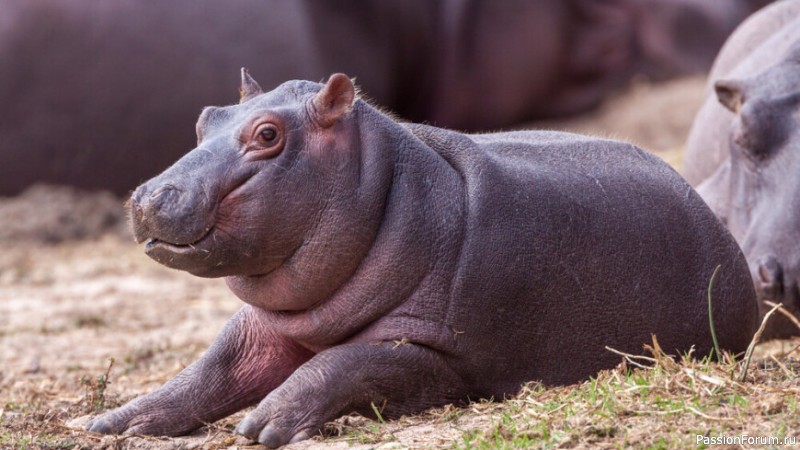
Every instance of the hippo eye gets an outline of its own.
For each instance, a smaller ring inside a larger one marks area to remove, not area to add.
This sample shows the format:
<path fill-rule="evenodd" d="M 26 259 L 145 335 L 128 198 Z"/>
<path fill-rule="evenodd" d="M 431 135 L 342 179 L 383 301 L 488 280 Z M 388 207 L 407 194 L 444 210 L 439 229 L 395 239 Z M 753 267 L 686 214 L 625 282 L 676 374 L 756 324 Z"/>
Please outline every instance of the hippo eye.
<path fill-rule="evenodd" d="M 278 154 L 282 151 L 284 144 L 284 138 L 281 133 L 281 129 L 275 122 L 264 122 L 257 126 L 254 131 L 252 137 L 247 144 L 245 150 L 250 160 L 256 160 L 270 158 Z"/>
<path fill-rule="evenodd" d="M 261 144 L 268 147 L 274 145 L 278 140 L 278 131 L 275 125 L 269 124 L 265 124 L 260 127 L 257 131 L 257 139 L 259 142 Z"/>

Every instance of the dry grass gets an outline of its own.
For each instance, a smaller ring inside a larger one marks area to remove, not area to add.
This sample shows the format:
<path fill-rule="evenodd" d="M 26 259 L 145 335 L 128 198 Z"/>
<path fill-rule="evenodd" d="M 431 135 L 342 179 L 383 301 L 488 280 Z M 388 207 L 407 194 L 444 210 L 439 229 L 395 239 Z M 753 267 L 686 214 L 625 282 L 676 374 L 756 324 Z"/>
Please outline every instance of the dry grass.
<path fill-rule="evenodd" d="M 800 340 L 775 342 L 760 346 L 748 369 L 745 362 L 725 354 L 721 363 L 687 356 L 675 359 L 664 353 L 655 338 L 648 357 L 620 354 L 621 364 L 581 384 L 550 388 L 534 383 L 527 385 L 519 395 L 503 402 L 480 402 L 464 408 L 448 407 L 429 410 L 420 415 L 382 423 L 355 416 L 344 417 L 326 426 L 326 437 L 292 446 L 296 448 L 481 448 L 706 448 L 697 444 L 697 436 L 753 436 L 796 437 L 800 424 L 798 405 L 800 360 L 796 359 Z M 242 413 L 211 425 L 189 437 L 173 439 L 138 436 L 118 437 L 96 435 L 66 426 L 70 419 L 116 406 L 128 398 L 107 394 L 111 365 L 94 378 L 76 375 L 74 382 L 67 385 L 55 377 L 39 377 L 36 382 L 15 383 L 0 410 L 0 448 L 26 449 L 30 448 L 51 449 L 254 448 L 246 439 L 232 435 L 232 430 Z M 81 395 L 71 398 L 69 394 L 81 390 Z"/>
<path fill-rule="evenodd" d="M 632 357 L 615 370 L 602 372 L 595 378 L 580 385 L 549 389 L 536 385 L 529 386 L 518 398 L 507 402 L 498 409 L 491 428 L 465 434 L 459 447 L 468 448 L 525 447 L 544 448 L 567 447 L 619 448 L 697 448 L 697 436 L 738 435 L 742 434 L 783 437 L 796 435 L 800 420 L 797 416 L 797 395 L 800 390 L 797 380 L 798 361 L 790 357 L 760 359 L 746 382 L 737 382 L 737 376 L 742 369 L 742 363 L 713 363 L 686 358 L 676 362 L 654 347 L 651 365 L 628 370 L 636 361 Z"/>

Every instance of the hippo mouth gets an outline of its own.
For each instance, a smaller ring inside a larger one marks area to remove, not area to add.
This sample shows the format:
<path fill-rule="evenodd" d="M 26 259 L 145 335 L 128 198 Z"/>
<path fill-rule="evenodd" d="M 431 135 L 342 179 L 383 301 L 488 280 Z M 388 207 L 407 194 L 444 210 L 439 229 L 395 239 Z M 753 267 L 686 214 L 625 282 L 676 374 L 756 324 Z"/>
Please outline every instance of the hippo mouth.
<path fill-rule="evenodd" d="M 144 246 L 144 252 L 151 258 L 160 263 L 172 268 L 186 271 L 199 275 L 207 271 L 216 264 L 212 259 L 212 251 L 215 239 L 213 238 L 215 229 L 212 225 L 200 238 L 190 243 L 184 244 L 178 244 L 170 242 L 157 238 L 151 238 L 147 240 Z"/>
<path fill-rule="evenodd" d="M 144 248 L 146 254 L 149 254 L 154 251 L 163 250 L 176 254 L 187 255 L 194 253 L 210 253 L 210 250 L 206 249 L 204 244 L 208 241 L 214 231 L 214 226 L 210 226 L 204 234 L 198 239 L 190 243 L 184 244 L 179 244 L 173 243 L 157 238 L 151 238 L 146 241 Z"/>

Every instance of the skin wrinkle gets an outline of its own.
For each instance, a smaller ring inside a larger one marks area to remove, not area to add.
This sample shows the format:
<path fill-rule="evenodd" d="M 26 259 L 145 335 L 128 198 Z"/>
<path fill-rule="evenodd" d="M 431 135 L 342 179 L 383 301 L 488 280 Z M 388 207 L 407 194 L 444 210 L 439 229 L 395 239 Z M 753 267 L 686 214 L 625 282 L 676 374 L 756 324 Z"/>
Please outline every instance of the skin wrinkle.
<path fill-rule="evenodd" d="M 413 298 L 418 291 L 422 289 L 428 279 L 429 279 L 431 271 L 426 271 L 426 275 L 417 282 L 412 283 L 412 287 L 408 294 L 403 297 L 409 298 Z M 338 315 L 342 313 L 341 311 L 337 311 L 334 309 L 330 309 L 328 313 L 332 316 L 327 320 L 331 321 Z M 398 172 L 394 172 L 396 177 Z M 392 185 L 397 185 L 398 183 L 396 182 Z M 384 214 L 384 221 L 385 219 L 385 212 Z"/>
<path fill-rule="evenodd" d="M 454 242 L 459 242 L 458 250 L 455 256 L 456 268 L 451 278 L 448 279 L 445 288 L 446 292 L 450 292 L 444 313 L 444 324 L 449 324 L 452 316 L 451 307 L 455 302 L 457 294 L 453 287 L 456 283 L 456 280 L 461 279 L 464 275 L 462 271 L 465 266 L 462 260 L 464 249 L 467 244 L 467 239 L 462 238 L 466 233 L 466 227 L 461 227 L 457 232 Z M 454 163 L 448 156 L 447 145 L 435 145 L 435 136 L 429 136 L 427 128 L 422 127 L 418 127 L 413 124 L 409 124 L 405 126 L 410 130 L 415 143 L 424 144 L 419 136 L 434 137 L 434 143 L 428 138 L 428 145 L 433 144 L 439 158 L 446 163 L 447 167 L 458 176 L 460 186 L 466 186 L 466 176 L 463 171 L 463 168 Z M 461 212 L 461 218 L 470 216 L 470 204 L 467 189 L 461 188 L 462 195 L 458 201 L 454 199 L 452 201 L 460 206 Z M 442 329 L 436 339 L 440 342 L 446 342 L 447 330 Z M 443 345 L 439 348 L 447 351 L 449 346 Z"/>
<path fill-rule="evenodd" d="M 321 228 L 323 223 L 326 223 L 326 216 L 330 216 L 327 220 L 334 220 L 337 216 L 336 212 L 331 211 L 332 208 L 331 201 L 334 197 L 333 193 L 337 190 L 335 185 L 331 185 L 326 195 L 322 196 L 323 202 L 320 209 L 312 223 L 312 228 L 310 231 L 310 237 L 304 238 L 302 247 L 313 244 L 318 244 L 311 247 L 323 247 L 322 243 L 329 240 L 324 238 L 317 238 L 320 236 L 325 236 L 325 232 Z M 326 301 L 328 297 L 323 297 L 316 303 L 311 305 L 307 310 L 312 310 L 322 302 Z M 357 264 L 347 277 L 349 279 L 358 268 Z M 323 147 L 319 143 L 315 147 Z M 360 183 L 360 178 L 357 179 Z"/>

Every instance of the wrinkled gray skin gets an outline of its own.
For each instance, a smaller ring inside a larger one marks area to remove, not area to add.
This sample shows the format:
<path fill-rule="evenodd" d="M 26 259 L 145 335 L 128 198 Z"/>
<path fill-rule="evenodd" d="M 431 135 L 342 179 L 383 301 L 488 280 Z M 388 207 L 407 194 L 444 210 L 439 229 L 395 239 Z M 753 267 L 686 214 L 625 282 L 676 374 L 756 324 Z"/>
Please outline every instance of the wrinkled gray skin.
<path fill-rule="evenodd" d="M 685 174 L 739 242 L 748 260 L 759 299 L 782 303 L 794 314 L 800 316 L 800 182 L 800 0 L 786 0 L 766 9 L 743 24 L 725 45 L 711 74 L 708 96 L 694 123 L 687 145 Z M 784 317 L 778 317 L 769 323 L 765 337 L 787 337 L 800 333 L 797 327 Z M 762 304 L 762 315 L 769 307 Z"/>
<path fill-rule="evenodd" d="M 406 118 L 459 129 L 494 129 L 533 119 L 585 111 L 639 72 L 658 79 L 707 69 L 725 38 L 744 17 L 767 0 L 503 0 L 330 0 L 178 0 L 142 2 L 138 0 L 0 0 L 0 195 L 16 194 L 36 181 L 67 184 L 87 189 L 110 189 L 122 195 L 174 161 L 193 143 L 190 129 L 201 106 L 226 102 L 240 66 L 247 64 L 269 89 L 288 79 L 319 80 L 339 70 L 356 76 L 367 95 Z"/>
<path fill-rule="evenodd" d="M 553 384 L 574 383 L 620 362 L 605 346 L 639 354 L 655 332 L 662 347 L 670 353 L 708 354 L 712 344 L 708 324 L 706 290 L 715 265 L 723 265 L 713 296 L 716 331 L 722 348 L 742 352 L 754 333 L 758 313 L 746 263 L 734 240 L 690 186 L 662 161 L 628 144 L 558 132 L 523 132 L 469 135 L 423 125 L 400 123 L 356 96 L 350 78 L 337 73 L 325 84 L 292 80 L 265 94 L 243 73 L 243 100 L 238 106 L 205 108 L 197 124 L 198 146 L 163 173 L 137 188 L 130 203 L 135 238 L 157 262 L 204 277 L 225 277 L 230 289 L 247 304 L 234 316 L 205 355 L 158 390 L 91 421 L 89 430 L 107 433 L 182 434 L 260 401 L 235 430 L 271 447 L 309 438 L 326 422 L 351 411 L 373 416 L 371 404 L 383 407 L 383 417 L 396 417 L 436 405 L 512 395 L 529 379 Z"/>

